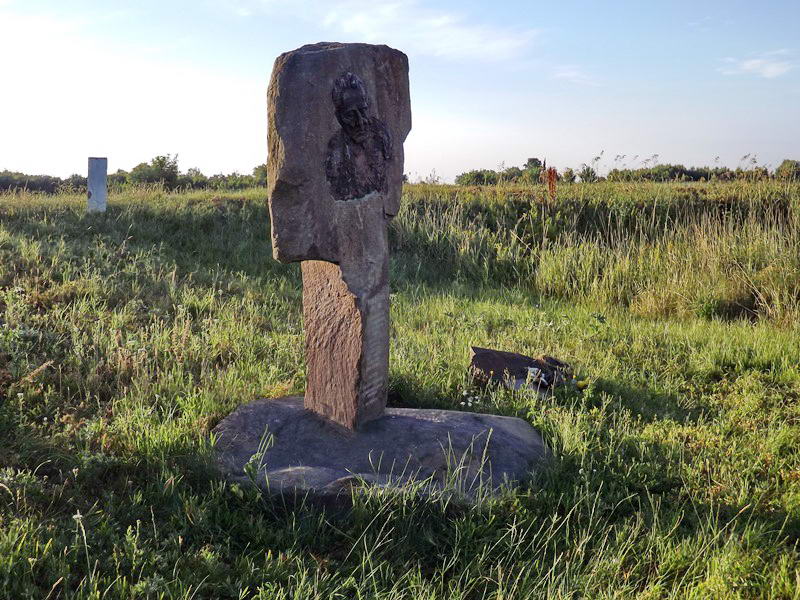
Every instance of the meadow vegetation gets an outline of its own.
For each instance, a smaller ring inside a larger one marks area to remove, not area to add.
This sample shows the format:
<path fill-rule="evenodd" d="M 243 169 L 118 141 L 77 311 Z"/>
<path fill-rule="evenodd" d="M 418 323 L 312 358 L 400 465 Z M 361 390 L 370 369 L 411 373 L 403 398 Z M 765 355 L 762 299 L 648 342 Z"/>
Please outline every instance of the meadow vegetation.
<path fill-rule="evenodd" d="M 553 176 L 563 183 L 573 183 L 579 180 L 583 183 L 592 183 L 605 181 L 620 182 L 688 182 L 765 181 L 771 179 L 787 182 L 800 181 L 800 160 L 785 159 L 774 169 L 760 164 L 756 155 L 748 154 L 740 158 L 740 164 L 735 169 L 718 164 L 718 156 L 714 166 L 687 167 L 681 164 L 661 164 L 658 153 L 642 159 L 637 155 L 629 158 L 625 155 L 616 155 L 610 165 L 600 166 L 605 152 L 601 152 L 588 163 L 584 163 L 576 169 L 568 168 L 558 171 L 550 167 Z M 542 183 L 546 181 L 548 168 L 545 161 L 530 157 L 521 167 L 508 167 L 502 166 L 498 169 L 478 169 L 459 174 L 455 179 L 456 185 L 513 185 Z M 0 175 L 0 189 L 2 189 L 2 179 Z M 606 171 L 605 175 L 599 175 L 601 171 Z"/>
<path fill-rule="evenodd" d="M 265 190 L 169 193 L 159 186 L 133 187 L 111 195 L 107 214 L 86 214 L 83 195 L 0 194 L 0 598 L 372 598 L 386 599 L 637 598 L 800 598 L 800 183 L 769 180 L 708 183 L 613 183 L 474 187 L 406 185 L 402 211 L 392 224 L 392 326 L 391 405 L 465 410 L 464 396 L 479 396 L 471 410 L 524 417 L 542 433 L 555 458 L 528 486 L 468 508 L 443 497 L 425 500 L 372 493 L 354 497 L 354 511 L 346 517 L 263 497 L 252 489 L 226 484 L 213 476 L 211 428 L 241 402 L 302 392 L 304 374 L 300 268 L 271 260 Z M 472 390 L 465 371 L 471 345 L 551 355 L 570 361 L 590 385 L 543 399 L 528 391 Z"/>

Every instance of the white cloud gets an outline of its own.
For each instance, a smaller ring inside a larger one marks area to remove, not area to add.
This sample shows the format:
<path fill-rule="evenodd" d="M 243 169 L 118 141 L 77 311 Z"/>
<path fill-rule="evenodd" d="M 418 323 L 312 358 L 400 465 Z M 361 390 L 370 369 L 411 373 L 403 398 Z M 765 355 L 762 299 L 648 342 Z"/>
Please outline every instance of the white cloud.
<path fill-rule="evenodd" d="M 574 65 L 563 65 L 555 68 L 553 75 L 554 79 L 559 79 L 579 85 L 590 86 L 598 86 L 599 84 L 595 78 L 587 73 L 579 67 Z"/>
<path fill-rule="evenodd" d="M 304 0 L 288 3 L 284 0 L 251 0 L 250 8 L 257 6 L 266 12 L 279 11 L 319 23 L 334 34 L 348 36 L 350 41 L 381 42 L 401 47 L 408 52 L 451 59 L 462 59 L 486 61 L 500 61 L 512 59 L 521 55 L 538 34 L 536 30 L 494 26 L 472 23 L 464 15 L 422 7 L 419 0 L 339 0 L 335 2 L 320 0 Z M 237 11 L 244 6 L 239 3 Z"/>
<path fill-rule="evenodd" d="M 516 57 L 531 41 L 535 35 L 534 31 L 518 31 L 468 23 L 461 15 L 422 9 L 415 0 L 401 0 L 370 5 L 360 2 L 346 2 L 326 14 L 324 21 L 327 26 L 372 42 L 390 39 L 404 39 L 410 50 L 423 54 L 454 59 L 505 60 Z"/>
<path fill-rule="evenodd" d="M 690 28 L 698 30 L 702 32 L 707 32 L 709 29 L 709 24 L 713 21 L 711 17 L 707 16 L 696 20 L 691 21 L 687 24 Z"/>
<path fill-rule="evenodd" d="M 754 75 L 768 79 L 772 79 L 783 75 L 795 68 L 796 64 L 791 57 L 791 52 L 785 49 L 763 53 L 755 57 L 740 59 L 730 57 L 726 57 L 723 61 L 727 65 L 719 69 L 722 74 L 729 75 Z"/>

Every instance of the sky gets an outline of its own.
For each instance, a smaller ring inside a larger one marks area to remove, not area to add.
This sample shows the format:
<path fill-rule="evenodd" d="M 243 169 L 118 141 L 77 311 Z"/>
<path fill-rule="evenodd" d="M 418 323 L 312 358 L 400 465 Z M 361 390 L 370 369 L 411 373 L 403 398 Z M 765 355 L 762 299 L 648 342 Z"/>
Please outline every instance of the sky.
<path fill-rule="evenodd" d="M 676 0 L 648 2 L 613 0 L 511 1 L 331 0 L 0 0 L 0 169 L 63 176 L 86 172 L 87 156 L 108 156 L 110 172 L 130 168 L 157 155 L 177 154 L 182 171 L 195 166 L 206 174 L 248 172 L 266 160 L 266 90 L 274 58 L 283 52 L 317 41 L 385 43 L 409 55 L 413 129 L 406 142 L 406 171 L 413 180 L 436 176 L 447 182 L 468 169 L 518 166 L 534 156 L 562 169 L 596 161 L 599 169 L 642 166 L 646 162 L 741 166 L 756 158 L 758 164 L 774 167 L 784 158 L 800 159 L 800 14 L 797 0 Z"/>

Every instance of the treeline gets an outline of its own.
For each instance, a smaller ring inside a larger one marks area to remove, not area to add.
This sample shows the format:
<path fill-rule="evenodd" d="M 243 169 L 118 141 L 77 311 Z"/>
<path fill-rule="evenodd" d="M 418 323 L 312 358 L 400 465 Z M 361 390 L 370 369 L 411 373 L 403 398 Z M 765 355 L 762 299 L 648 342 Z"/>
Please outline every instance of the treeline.
<path fill-rule="evenodd" d="M 63 190 L 75 188 L 86 187 L 86 178 L 76 174 L 64 179 L 57 177 L 45 175 L 29 175 L 18 172 L 4 170 L 0 172 L 0 191 L 20 189 L 26 189 L 32 191 L 48 193 L 55 193 Z"/>
<path fill-rule="evenodd" d="M 751 164 L 748 168 L 737 167 L 735 170 L 727 167 L 686 167 L 682 165 L 664 164 L 655 164 L 638 168 L 612 168 L 605 177 L 600 177 L 595 166 L 584 164 L 576 170 L 567 168 L 560 172 L 552 168 L 548 168 L 545 161 L 530 157 L 522 167 L 511 167 L 497 170 L 485 169 L 468 171 L 457 176 L 454 182 L 459 185 L 495 185 L 504 183 L 517 184 L 543 183 L 547 177 L 555 176 L 557 180 L 566 183 L 572 183 L 578 181 L 589 183 L 600 181 L 641 181 L 664 182 L 678 181 L 686 182 L 778 179 L 783 180 L 800 180 L 800 160 L 785 159 L 773 172 L 766 167 Z"/>
<path fill-rule="evenodd" d="M 179 171 L 177 155 L 157 156 L 148 162 L 139 164 L 129 171 L 119 170 L 108 175 L 108 184 L 111 189 L 120 189 L 131 185 L 158 184 L 169 190 L 195 190 L 204 189 L 237 190 L 266 185 L 266 163 L 255 167 L 251 174 L 230 173 L 207 176 L 196 168 L 191 168 L 184 172 Z M 85 192 L 87 185 L 87 178 L 79 174 L 74 174 L 66 178 L 62 178 L 46 175 L 30 175 L 5 170 L 0 172 L 0 190 L 25 190 L 52 194 L 62 192 Z"/>
<path fill-rule="evenodd" d="M 657 182 L 670 181 L 696 182 L 707 181 L 758 180 L 776 179 L 791 180 L 800 179 L 800 161 L 785 159 L 774 171 L 770 171 L 767 167 L 754 165 L 747 168 L 738 167 L 734 170 L 727 167 L 685 167 L 681 165 L 666 164 L 634 169 L 611 169 L 606 178 L 611 181 L 653 181 Z"/>
<path fill-rule="evenodd" d="M 502 183 L 527 184 L 539 183 L 547 169 L 546 162 L 536 158 L 529 158 L 522 167 L 511 167 L 499 170 L 484 169 L 468 171 L 459 175 L 455 178 L 456 185 L 496 185 Z M 558 175 L 562 179 L 567 171 Z"/>
<path fill-rule="evenodd" d="M 670 164 L 654 164 L 637 168 L 612 168 L 604 178 L 597 173 L 598 156 L 591 164 L 584 164 L 576 170 L 569 168 L 559 171 L 537 158 L 530 158 L 520 167 L 514 166 L 497 170 L 487 169 L 472 170 L 459 175 L 454 179 L 457 185 L 537 184 L 558 181 L 563 183 L 609 181 L 691 182 L 776 179 L 800 181 L 800 160 L 785 159 L 774 171 L 751 163 L 748 168 L 708 167 L 688 167 Z M 166 190 L 239 190 L 252 187 L 265 187 L 267 180 L 266 164 L 257 165 L 250 174 L 231 173 L 207 176 L 195 167 L 181 173 L 177 155 L 160 155 L 147 162 L 140 163 L 129 171 L 119 170 L 107 176 L 110 189 L 122 189 L 126 186 L 148 184 L 162 185 Z M 0 191 L 23 190 L 52 194 L 64 192 L 86 192 L 87 178 L 77 173 L 64 178 L 46 175 L 31 175 L 5 170 L 0 172 Z"/>

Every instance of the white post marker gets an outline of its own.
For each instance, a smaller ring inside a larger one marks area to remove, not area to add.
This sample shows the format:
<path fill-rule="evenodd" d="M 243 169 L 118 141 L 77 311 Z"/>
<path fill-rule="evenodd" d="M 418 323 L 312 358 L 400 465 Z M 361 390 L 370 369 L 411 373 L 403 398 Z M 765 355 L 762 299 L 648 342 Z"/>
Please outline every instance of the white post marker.
<path fill-rule="evenodd" d="M 107 205 L 107 158 L 89 157 L 88 162 L 88 212 L 105 212 Z"/>

